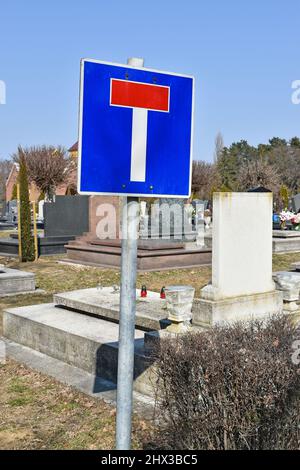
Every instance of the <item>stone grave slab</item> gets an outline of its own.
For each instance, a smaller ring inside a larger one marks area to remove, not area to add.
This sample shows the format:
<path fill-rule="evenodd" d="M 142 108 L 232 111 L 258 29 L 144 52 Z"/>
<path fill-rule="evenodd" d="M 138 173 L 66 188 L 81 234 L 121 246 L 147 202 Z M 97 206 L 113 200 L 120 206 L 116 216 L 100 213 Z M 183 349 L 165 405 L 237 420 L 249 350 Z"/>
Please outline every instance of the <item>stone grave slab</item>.
<path fill-rule="evenodd" d="M 299 238 L 300 240 L 300 232 L 295 230 L 273 230 L 272 234 L 274 239 L 275 238 L 287 239 L 294 238 Z"/>
<path fill-rule="evenodd" d="M 119 322 L 120 290 L 116 287 L 98 287 L 96 288 L 82 289 L 69 292 L 54 294 L 53 298 L 54 304 L 86 314 L 89 314 L 112 321 Z M 146 330 L 158 330 L 167 327 L 170 323 L 167 318 L 168 316 L 166 302 L 164 299 L 160 299 L 160 294 L 149 290 L 146 298 L 140 298 L 140 290 L 136 289 L 136 296 L 137 301 L 136 308 L 136 327 Z"/>
<path fill-rule="evenodd" d="M 117 376 L 118 340 L 119 328 L 118 324 L 104 319 L 80 314 L 80 313 L 58 307 L 51 303 L 7 309 L 3 313 L 3 335 L 8 340 L 58 360 L 116 384 Z M 151 387 L 149 383 L 151 376 L 151 359 L 146 353 L 144 346 L 144 331 L 135 328 L 134 367 L 134 386 L 136 391 L 146 394 L 151 394 Z"/>
<path fill-rule="evenodd" d="M 12 269 L 2 266 L 0 266 L 0 296 L 15 294 L 34 292 L 35 290 L 35 274 L 23 271 Z"/>
<path fill-rule="evenodd" d="M 300 209 L 300 194 L 298 194 L 292 197 L 292 203 L 293 211 L 296 213 L 298 213 Z"/>
<path fill-rule="evenodd" d="M 300 251 L 300 232 L 295 230 L 273 230 L 273 253 L 295 252 Z"/>

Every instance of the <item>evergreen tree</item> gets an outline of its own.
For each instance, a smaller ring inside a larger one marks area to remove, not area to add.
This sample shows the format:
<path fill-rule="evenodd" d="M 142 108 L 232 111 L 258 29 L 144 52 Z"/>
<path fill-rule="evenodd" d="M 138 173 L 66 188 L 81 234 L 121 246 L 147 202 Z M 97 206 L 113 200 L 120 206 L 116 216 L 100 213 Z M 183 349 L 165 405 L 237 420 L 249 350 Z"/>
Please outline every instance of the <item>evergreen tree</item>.
<path fill-rule="evenodd" d="M 277 147 L 286 147 L 287 145 L 287 141 L 278 137 L 273 137 L 273 138 L 269 140 L 271 147 L 279 148 Z"/>
<path fill-rule="evenodd" d="M 34 246 L 34 242 L 33 237 L 31 231 L 31 210 L 29 196 L 28 178 L 27 171 L 26 161 L 23 153 L 21 148 L 19 148 L 19 163 L 20 167 L 19 172 L 20 196 L 20 220 L 17 222 L 20 224 L 21 234 L 22 262 L 32 261 L 35 259 Z"/>
<path fill-rule="evenodd" d="M 300 148 L 300 139 L 297 137 L 293 137 L 290 141 L 290 145 L 293 147 Z"/>
<path fill-rule="evenodd" d="M 280 197 L 283 205 L 283 209 L 287 210 L 289 205 L 289 193 L 288 189 L 285 185 L 281 185 L 280 190 Z"/>
<path fill-rule="evenodd" d="M 234 143 L 229 147 L 224 147 L 217 164 L 223 187 L 229 190 L 234 191 L 238 190 L 238 175 L 240 167 L 244 164 L 255 159 L 258 153 L 256 148 L 250 146 L 246 140 L 242 140 L 239 142 Z"/>
<path fill-rule="evenodd" d="M 13 187 L 11 198 L 11 202 L 12 201 L 17 199 L 17 184 L 15 183 Z"/>
<path fill-rule="evenodd" d="M 221 180 L 221 185 L 231 191 L 236 189 L 236 185 L 238 168 L 238 164 L 237 157 L 229 149 L 225 147 L 217 163 L 217 165 Z"/>

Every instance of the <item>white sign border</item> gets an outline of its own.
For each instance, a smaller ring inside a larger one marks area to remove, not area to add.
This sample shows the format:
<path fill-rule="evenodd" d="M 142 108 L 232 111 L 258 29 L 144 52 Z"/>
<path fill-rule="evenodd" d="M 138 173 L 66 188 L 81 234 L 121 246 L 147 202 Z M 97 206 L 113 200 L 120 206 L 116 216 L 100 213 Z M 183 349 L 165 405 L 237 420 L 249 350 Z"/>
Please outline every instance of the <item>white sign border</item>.
<path fill-rule="evenodd" d="M 135 67 L 130 65 L 85 58 L 80 60 L 80 85 L 79 108 L 79 128 L 78 133 L 79 137 L 78 142 L 78 161 L 77 184 L 77 190 L 79 195 L 95 196 L 99 195 L 127 197 L 160 198 L 169 198 L 188 199 L 191 195 L 192 171 L 193 155 L 194 121 L 195 84 L 195 77 L 191 75 L 176 73 L 149 68 L 141 67 Z M 189 187 L 189 194 L 185 195 L 173 195 L 150 193 L 143 194 L 139 193 L 129 193 L 123 192 L 119 193 L 115 192 L 98 192 L 84 191 L 80 189 L 81 175 L 82 140 L 83 109 L 84 81 L 84 66 L 86 62 L 121 67 L 131 69 L 177 76 L 192 79 L 192 105 L 191 128 L 190 151 Z"/>

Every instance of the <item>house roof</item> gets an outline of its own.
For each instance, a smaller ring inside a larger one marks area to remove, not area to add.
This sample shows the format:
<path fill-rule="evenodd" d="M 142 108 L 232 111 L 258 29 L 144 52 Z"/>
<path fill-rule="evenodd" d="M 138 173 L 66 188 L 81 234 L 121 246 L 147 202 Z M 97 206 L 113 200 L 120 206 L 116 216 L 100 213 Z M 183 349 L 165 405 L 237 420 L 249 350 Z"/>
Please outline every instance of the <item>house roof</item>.
<path fill-rule="evenodd" d="M 68 150 L 68 152 L 77 152 L 78 150 L 78 142 L 77 142 L 71 146 Z"/>
<path fill-rule="evenodd" d="M 19 171 L 19 164 L 15 162 L 14 162 L 12 166 L 9 174 L 6 180 L 6 186 L 8 185 L 9 181 L 14 174 L 14 173 L 18 173 Z"/>

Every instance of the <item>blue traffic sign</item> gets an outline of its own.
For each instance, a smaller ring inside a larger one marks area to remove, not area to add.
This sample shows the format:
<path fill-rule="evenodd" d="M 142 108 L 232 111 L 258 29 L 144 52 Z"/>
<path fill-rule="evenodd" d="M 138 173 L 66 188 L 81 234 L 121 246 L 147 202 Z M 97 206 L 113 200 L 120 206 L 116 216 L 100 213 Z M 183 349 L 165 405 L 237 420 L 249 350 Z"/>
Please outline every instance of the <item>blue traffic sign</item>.
<path fill-rule="evenodd" d="M 189 197 L 191 189 L 191 178 L 193 115 L 194 81 L 193 77 L 148 69 L 84 59 L 81 64 L 78 189 L 80 194 L 104 194 L 153 197 Z"/>

